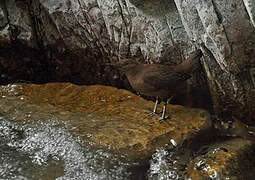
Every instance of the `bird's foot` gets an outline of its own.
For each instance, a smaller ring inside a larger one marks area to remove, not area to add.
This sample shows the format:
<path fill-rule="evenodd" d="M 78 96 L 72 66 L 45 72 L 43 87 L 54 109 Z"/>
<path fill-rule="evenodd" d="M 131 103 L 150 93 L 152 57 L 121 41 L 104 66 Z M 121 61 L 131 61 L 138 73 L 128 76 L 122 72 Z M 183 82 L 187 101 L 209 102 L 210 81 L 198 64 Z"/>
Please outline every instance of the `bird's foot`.
<path fill-rule="evenodd" d="M 152 112 L 147 115 L 150 116 L 150 117 L 155 115 L 163 113 L 161 112 L 163 111 L 159 112 Z"/>
<path fill-rule="evenodd" d="M 156 112 L 152 112 L 147 115 L 151 117 L 159 113 Z"/>
<path fill-rule="evenodd" d="M 161 123 L 165 120 L 171 117 L 167 116 L 165 117 L 161 117 L 157 119 L 160 123 Z"/>

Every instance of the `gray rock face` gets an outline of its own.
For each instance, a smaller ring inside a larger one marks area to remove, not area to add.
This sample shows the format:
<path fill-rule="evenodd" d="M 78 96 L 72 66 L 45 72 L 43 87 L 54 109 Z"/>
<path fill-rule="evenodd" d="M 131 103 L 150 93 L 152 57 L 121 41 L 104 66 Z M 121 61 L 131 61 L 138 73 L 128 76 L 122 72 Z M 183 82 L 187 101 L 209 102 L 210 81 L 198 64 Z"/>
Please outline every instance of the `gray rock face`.
<path fill-rule="evenodd" d="M 248 14 L 250 18 L 250 20 L 254 27 L 255 27 L 255 2 L 251 0 L 243 0 L 245 6 Z"/>
<path fill-rule="evenodd" d="M 32 32 L 31 23 L 28 14 L 28 12 L 24 10 L 22 6 L 19 7 L 19 2 L 18 4 L 15 0 L 12 0 L 8 1 L 4 1 L 0 3 L 1 8 L 0 13 L 0 17 L 2 17 L 0 23 L 1 30 L 0 33 L 0 38 L 7 41 L 11 40 L 18 39 L 21 41 L 25 41 L 29 46 L 33 47 Z"/>
<path fill-rule="evenodd" d="M 63 42 L 71 52 L 82 52 L 86 49 L 91 51 L 95 54 L 113 61 L 122 58 L 130 58 L 145 61 L 149 63 L 157 62 L 172 63 L 178 63 L 197 47 L 201 47 L 204 52 L 203 64 L 208 77 L 209 83 L 215 106 L 222 111 L 222 107 L 233 110 L 227 106 L 225 101 L 232 107 L 237 107 L 238 111 L 252 107 L 248 102 L 249 97 L 254 95 L 250 89 L 254 88 L 249 75 L 249 69 L 255 66 L 255 38 L 254 28 L 255 4 L 253 0 L 234 1 L 210 0 L 178 0 L 170 1 L 164 0 L 160 1 L 146 0 L 80 0 L 76 1 L 66 0 L 57 0 L 53 1 L 47 0 L 22 1 L 17 0 L 5 0 L 0 2 L 0 42 L 10 42 L 14 40 L 18 40 L 33 48 L 46 49 L 55 43 L 57 47 L 59 41 Z"/>
<path fill-rule="evenodd" d="M 175 0 L 176 4 L 181 15 L 184 26 L 189 37 L 194 41 L 198 43 L 204 43 L 208 49 L 212 52 L 215 58 L 218 62 L 220 66 L 224 69 L 227 65 L 225 57 L 230 53 L 230 47 L 224 30 L 222 24 L 220 24 L 212 2 L 213 1 L 202 1 L 204 0 L 198 1 L 181 1 Z"/>
<path fill-rule="evenodd" d="M 7 17 L 5 14 L 3 9 L 1 7 L 0 9 L 0 30 L 1 28 L 0 35 L 0 39 L 1 41 L 5 41 L 9 42 L 10 40 L 10 38 L 8 30 L 9 27 Z"/>
<path fill-rule="evenodd" d="M 166 1 L 156 4 L 152 2 L 146 3 L 110 0 L 111 1 L 97 1 L 89 0 L 69 1 L 71 0 L 58 1 L 36 0 L 27 4 L 25 1 L 17 1 L 12 0 L 2 3 L 2 17 L 9 19 L 8 23 L 0 21 L 2 27 L 12 26 L 18 30 L 18 35 L 11 38 L 26 41 L 27 46 L 38 47 L 38 43 L 44 46 L 55 43 L 59 39 L 63 39 L 69 49 L 83 49 L 88 48 L 98 52 L 106 57 L 109 56 L 116 58 L 136 57 L 158 61 L 161 59 L 170 59 L 173 55 L 179 59 L 184 58 L 180 56 L 187 56 L 192 49 L 191 45 L 184 30 L 181 20 L 174 3 Z M 150 10 L 156 5 L 156 10 Z M 2 29 L 1 34 L 2 39 L 4 31 Z M 181 49 L 178 46 L 186 46 Z M 173 51 L 174 48 L 178 52 Z"/>
<path fill-rule="evenodd" d="M 250 80 L 249 71 L 250 68 L 254 67 L 255 34 L 254 33 L 254 10 L 255 4 L 251 1 L 233 1 L 229 2 L 216 0 L 212 1 L 198 1 L 175 0 L 177 7 L 181 15 L 184 26 L 190 39 L 192 39 L 202 45 L 202 49 L 207 50 L 208 57 L 205 56 L 204 60 L 204 64 L 214 98 L 215 105 L 221 110 L 218 111 L 248 111 L 243 109 L 248 106 L 252 107 L 253 105 L 247 103 L 247 98 L 253 94 L 249 91 L 255 87 Z"/>

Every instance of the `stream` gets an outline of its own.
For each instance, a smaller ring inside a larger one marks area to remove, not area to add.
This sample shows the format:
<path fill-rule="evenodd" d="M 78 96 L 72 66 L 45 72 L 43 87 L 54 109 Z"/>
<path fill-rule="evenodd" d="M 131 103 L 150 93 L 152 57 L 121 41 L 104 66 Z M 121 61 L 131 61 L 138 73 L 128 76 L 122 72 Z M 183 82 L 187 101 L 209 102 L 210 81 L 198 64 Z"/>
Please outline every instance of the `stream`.
<path fill-rule="evenodd" d="M 58 179 L 96 179 L 100 180 L 107 179 L 130 179 L 131 173 L 128 169 L 133 164 L 126 162 L 120 161 L 120 159 L 125 159 L 125 157 L 121 157 L 99 149 L 96 150 L 84 145 L 79 138 L 73 137 L 64 127 L 60 127 L 52 122 L 48 124 L 44 123 L 33 125 L 26 125 L 22 126 L 13 124 L 2 117 L 0 119 L 0 169 L 0 175 L 1 179 Z"/>
<path fill-rule="evenodd" d="M 62 180 L 74 179 L 87 180 L 113 180 L 138 179 L 136 178 L 142 179 L 146 176 L 149 180 L 160 179 L 178 179 L 178 175 L 174 170 L 169 168 L 169 158 L 167 158 L 168 152 L 163 149 L 159 149 L 152 157 L 150 161 L 150 168 L 146 170 L 135 168 L 139 166 L 139 162 L 131 162 L 127 160 L 128 158 L 123 155 L 117 155 L 102 149 L 96 149 L 89 145 L 85 145 L 78 137 L 74 137 L 66 128 L 56 122 L 43 123 L 39 123 L 31 125 L 19 125 L 12 123 L 3 117 L 0 117 L 0 179 L 13 180 L 53 179 Z"/>

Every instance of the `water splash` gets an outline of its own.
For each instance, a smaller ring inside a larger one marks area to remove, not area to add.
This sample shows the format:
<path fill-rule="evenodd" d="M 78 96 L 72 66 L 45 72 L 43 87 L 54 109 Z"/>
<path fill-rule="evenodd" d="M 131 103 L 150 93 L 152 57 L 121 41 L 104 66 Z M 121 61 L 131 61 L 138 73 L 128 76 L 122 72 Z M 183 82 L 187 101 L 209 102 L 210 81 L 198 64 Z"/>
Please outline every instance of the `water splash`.
<path fill-rule="evenodd" d="M 162 148 L 158 149 L 157 149 L 155 153 L 154 153 L 150 162 L 150 168 L 148 174 L 148 179 L 151 180 L 175 180 L 180 179 L 179 175 L 177 174 L 176 170 L 173 165 L 174 165 L 175 161 L 173 157 L 173 152 L 169 152 L 165 150 Z"/>
<path fill-rule="evenodd" d="M 5 155 L 1 155 L 0 170 L 0 177 L 8 179 L 33 179 L 45 176 L 45 174 L 50 174 L 42 171 L 42 174 L 37 172 L 41 170 L 48 171 L 54 171 L 52 172 L 57 180 L 82 179 L 91 179 L 95 180 L 116 179 L 121 180 L 130 179 L 131 173 L 127 170 L 133 164 L 122 159 L 126 159 L 124 158 L 101 149 L 95 149 L 85 146 L 79 138 L 74 137 L 64 127 L 60 127 L 57 123 L 52 122 L 46 123 L 41 123 L 33 125 L 27 125 L 21 126 L 11 123 L 0 117 L 0 152 L 5 148 L 9 151 L 15 151 L 15 153 L 11 154 L 10 159 Z M 12 174 L 5 172 L 8 168 L 13 170 Z M 51 169 L 58 169 L 60 172 L 56 172 Z"/>
<path fill-rule="evenodd" d="M 211 168 L 211 166 L 204 161 L 202 160 L 198 161 L 196 164 L 196 168 L 202 170 L 206 172 L 210 178 L 210 179 L 215 180 L 220 180 L 221 178 L 220 176 L 215 169 Z"/>

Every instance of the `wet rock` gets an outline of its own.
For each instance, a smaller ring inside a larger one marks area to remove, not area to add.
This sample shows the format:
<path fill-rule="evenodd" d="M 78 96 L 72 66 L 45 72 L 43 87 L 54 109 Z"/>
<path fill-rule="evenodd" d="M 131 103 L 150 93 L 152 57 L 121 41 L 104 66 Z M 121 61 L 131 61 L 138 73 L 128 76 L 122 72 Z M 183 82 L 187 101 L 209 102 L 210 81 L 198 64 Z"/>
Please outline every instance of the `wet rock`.
<path fill-rule="evenodd" d="M 255 174 L 254 173 L 255 168 L 254 167 L 254 151 L 255 145 L 253 141 L 236 138 L 237 139 L 228 140 L 223 142 L 219 142 L 212 145 L 206 153 L 197 157 L 193 160 L 191 162 L 188 166 L 186 178 L 194 179 L 198 180 L 211 179 L 229 179 L 233 180 L 242 179 L 253 179 Z"/>
<path fill-rule="evenodd" d="M 211 127 L 210 115 L 205 110 L 187 108 L 176 105 L 168 105 L 167 113 L 171 114 L 171 118 L 161 123 L 157 122 L 157 117 L 149 117 L 148 114 L 153 108 L 153 102 L 145 100 L 133 94 L 128 91 L 100 85 L 88 86 L 79 86 L 68 83 L 50 83 L 41 85 L 33 84 L 20 84 L 1 86 L 1 91 L 0 112 L 13 121 L 21 123 L 44 122 L 54 119 L 61 123 L 67 124 L 72 132 L 82 138 L 84 142 L 91 143 L 95 146 L 109 149 L 115 152 L 126 153 L 131 157 L 142 159 L 148 158 L 157 148 L 163 146 L 169 149 L 180 145 L 185 141 L 190 141 L 198 136 L 203 136 Z"/>

